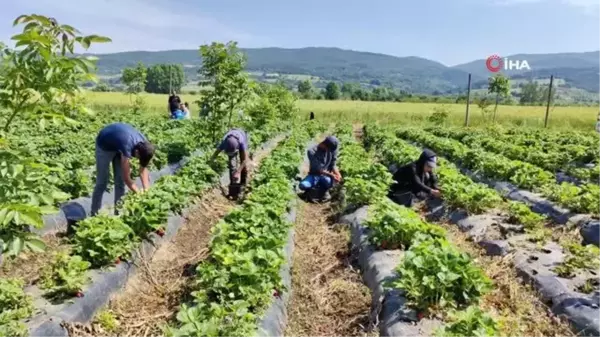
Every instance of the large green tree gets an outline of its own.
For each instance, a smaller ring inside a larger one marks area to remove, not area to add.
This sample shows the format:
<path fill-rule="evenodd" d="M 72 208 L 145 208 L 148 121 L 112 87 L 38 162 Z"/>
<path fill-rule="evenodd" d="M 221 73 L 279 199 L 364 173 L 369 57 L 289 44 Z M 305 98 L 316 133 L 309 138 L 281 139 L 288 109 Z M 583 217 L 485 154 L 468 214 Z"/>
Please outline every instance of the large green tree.
<path fill-rule="evenodd" d="M 305 99 L 309 99 L 313 98 L 314 94 L 314 89 L 313 85 L 311 81 L 307 79 L 307 80 L 300 81 L 297 86 L 298 91 L 300 94 L 301 98 Z"/>
<path fill-rule="evenodd" d="M 532 105 L 537 104 L 541 101 L 542 93 L 537 83 L 538 82 L 531 81 L 521 86 L 520 105 Z"/>
<path fill-rule="evenodd" d="M 70 120 L 77 112 L 86 111 L 80 92 L 79 83 L 97 81 L 95 74 L 96 69 L 95 58 L 79 56 L 74 56 L 76 47 L 89 48 L 92 43 L 110 42 L 109 38 L 97 35 L 83 35 L 72 26 L 59 24 L 55 19 L 33 14 L 35 15 L 22 15 L 15 19 L 13 26 L 24 25 L 22 32 L 12 37 L 15 42 L 15 49 L 3 46 L 0 52 L 2 67 L 0 74 L 0 106 L 4 123 L 4 130 L 8 132 L 14 118 L 37 118 L 42 125 L 49 119 L 55 121 Z"/>
<path fill-rule="evenodd" d="M 201 77 L 200 86 L 209 86 L 214 89 L 208 92 L 199 102 L 202 110 L 208 112 L 208 122 L 212 132 L 213 140 L 216 140 L 224 130 L 226 126 L 232 126 L 232 120 L 234 112 L 238 110 L 249 95 L 248 84 L 248 76 L 244 71 L 246 60 L 245 56 L 239 49 L 236 42 L 231 41 L 226 44 L 214 42 L 210 45 L 203 45 L 199 48 L 202 59 L 202 66 L 199 71 Z"/>
<path fill-rule="evenodd" d="M 146 81 L 145 91 L 151 93 L 169 94 L 172 92 L 180 92 L 185 82 L 185 73 L 181 64 L 157 64 L 148 68 L 147 73 L 147 83 Z"/>
<path fill-rule="evenodd" d="M 128 68 L 123 69 L 121 80 L 126 86 L 126 91 L 132 94 L 141 92 L 145 90 L 147 79 L 147 74 L 148 70 L 143 63 L 139 62 L 136 67 Z"/>
<path fill-rule="evenodd" d="M 341 95 L 340 90 L 340 89 L 337 83 L 333 82 L 329 82 L 326 86 L 325 91 L 325 98 L 329 100 L 335 100 L 339 99 Z"/>

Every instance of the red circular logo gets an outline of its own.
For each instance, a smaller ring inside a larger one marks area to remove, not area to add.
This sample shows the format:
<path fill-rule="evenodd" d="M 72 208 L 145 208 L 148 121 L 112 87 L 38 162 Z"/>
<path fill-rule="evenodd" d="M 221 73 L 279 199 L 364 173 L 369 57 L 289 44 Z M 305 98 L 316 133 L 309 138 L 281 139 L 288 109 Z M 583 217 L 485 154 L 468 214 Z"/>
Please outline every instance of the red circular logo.
<path fill-rule="evenodd" d="M 501 57 L 497 55 L 492 55 L 487 58 L 486 62 L 486 66 L 490 72 L 498 72 L 503 66 L 503 61 Z"/>

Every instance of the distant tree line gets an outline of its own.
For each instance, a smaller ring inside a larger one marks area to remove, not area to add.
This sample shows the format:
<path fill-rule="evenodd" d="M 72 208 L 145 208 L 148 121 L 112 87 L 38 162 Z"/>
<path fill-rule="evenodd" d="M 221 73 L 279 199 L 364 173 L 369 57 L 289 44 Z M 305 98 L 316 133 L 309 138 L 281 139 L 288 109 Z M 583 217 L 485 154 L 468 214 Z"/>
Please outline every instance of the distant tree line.
<path fill-rule="evenodd" d="M 315 87 L 310 80 L 305 80 L 298 83 L 297 88 L 298 96 L 303 99 L 330 100 L 349 100 L 372 101 L 397 102 L 427 102 L 452 103 L 459 98 L 456 96 L 431 95 L 423 94 L 414 94 L 401 90 L 385 86 L 378 86 L 371 88 L 365 88 L 357 83 L 343 83 L 340 85 L 335 82 L 329 82 L 324 88 L 320 89 Z"/>
<path fill-rule="evenodd" d="M 181 92 L 181 89 L 185 83 L 185 74 L 182 64 L 158 64 L 147 67 L 141 62 L 134 67 L 128 68 L 124 68 L 119 81 L 125 86 L 125 91 L 131 94 L 135 94 L 143 92 L 163 94 L 168 94 L 172 91 Z M 113 90 L 109 84 L 103 82 L 94 87 L 94 91 L 104 92 Z"/>
<path fill-rule="evenodd" d="M 431 94 L 418 94 L 384 85 L 374 79 L 369 84 L 369 88 L 357 83 L 340 83 L 332 81 L 327 83 L 324 88 L 317 88 L 309 78 L 296 83 L 281 81 L 277 83 L 292 89 L 296 85 L 297 96 L 302 99 L 329 100 L 348 100 L 396 102 L 453 103 L 465 103 L 467 98 L 466 92 L 456 93 L 435 91 Z M 110 79 L 106 82 L 101 82 L 92 89 L 96 91 L 125 91 L 132 94 L 143 92 L 166 94 L 171 90 L 181 93 L 186 81 L 184 70 L 182 64 L 157 64 L 148 67 L 139 62 L 135 67 L 127 68 L 123 70 L 120 78 Z M 545 105 L 548 97 L 548 85 L 544 85 L 534 81 L 519 84 L 516 90 L 510 86 L 509 79 L 501 75 L 497 75 L 489 79 L 486 92 L 473 90 L 471 94 L 471 102 L 477 104 L 484 99 L 482 104 L 523 105 Z M 552 89 L 552 103 L 558 105 L 560 103 L 556 88 Z M 186 93 L 193 95 L 204 92 L 209 89 L 204 89 L 200 91 L 190 91 Z M 582 102 L 591 104 L 595 102 Z M 124 85 L 123 89 L 117 88 Z"/>
<path fill-rule="evenodd" d="M 384 86 L 378 86 L 371 88 L 365 88 L 357 83 L 342 83 L 330 82 L 322 89 L 316 88 L 309 79 L 298 82 L 297 87 L 297 95 L 302 99 L 329 100 L 349 100 L 395 102 L 455 103 L 465 103 L 467 99 L 466 93 L 454 94 L 445 94 L 436 91 L 432 94 L 414 94 L 406 91 Z M 504 76 L 500 74 L 489 78 L 486 93 L 471 92 L 471 101 L 476 104 L 515 105 L 546 105 L 548 97 L 548 85 L 542 85 L 532 81 L 518 85 L 519 90 L 511 90 L 510 80 Z M 552 104 L 559 98 L 555 86 L 552 90 Z"/>

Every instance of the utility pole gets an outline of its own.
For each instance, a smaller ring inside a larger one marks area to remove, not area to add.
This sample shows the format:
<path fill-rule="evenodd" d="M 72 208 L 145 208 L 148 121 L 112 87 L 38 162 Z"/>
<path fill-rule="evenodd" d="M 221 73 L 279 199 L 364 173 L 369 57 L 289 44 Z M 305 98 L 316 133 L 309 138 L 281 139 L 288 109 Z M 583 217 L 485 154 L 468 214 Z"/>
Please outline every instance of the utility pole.
<path fill-rule="evenodd" d="M 545 117 L 544 127 L 547 128 L 549 116 L 550 102 L 551 104 L 552 95 L 553 79 L 553 75 L 551 75 L 549 86 L 548 96 L 547 101 L 547 105 Z"/>
<path fill-rule="evenodd" d="M 468 78 L 468 82 L 467 101 L 465 119 L 464 127 L 468 126 L 469 120 L 469 111 L 470 99 L 471 81 L 471 73 L 469 73 Z"/>

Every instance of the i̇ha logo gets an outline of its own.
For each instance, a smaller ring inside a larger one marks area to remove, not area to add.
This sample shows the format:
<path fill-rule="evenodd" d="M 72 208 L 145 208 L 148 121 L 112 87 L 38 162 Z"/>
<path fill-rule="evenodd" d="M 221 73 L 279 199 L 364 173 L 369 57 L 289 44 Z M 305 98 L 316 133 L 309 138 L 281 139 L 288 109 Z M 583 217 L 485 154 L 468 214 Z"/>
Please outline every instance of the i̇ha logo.
<path fill-rule="evenodd" d="M 526 60 L 514 60 L 506 58 L 502 58 L 497 55 L 492 55 L 487 58 L 486 62 L 486 66 L 489 71 L 496 73 L 502 69 L 507 70 L 522 70 L 526 69 L 527 70 L 531 70 L 530 66 Z"/>

